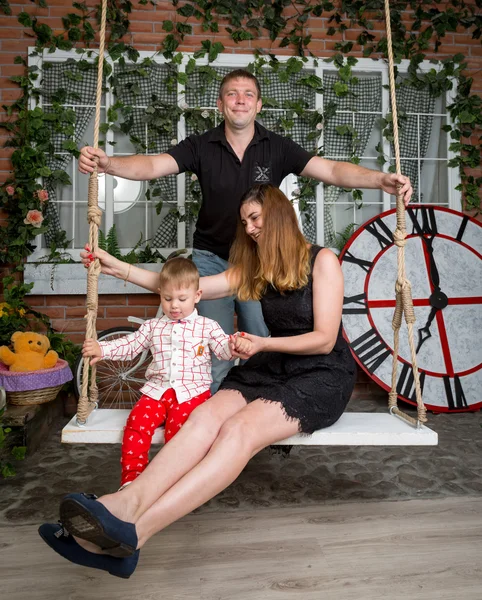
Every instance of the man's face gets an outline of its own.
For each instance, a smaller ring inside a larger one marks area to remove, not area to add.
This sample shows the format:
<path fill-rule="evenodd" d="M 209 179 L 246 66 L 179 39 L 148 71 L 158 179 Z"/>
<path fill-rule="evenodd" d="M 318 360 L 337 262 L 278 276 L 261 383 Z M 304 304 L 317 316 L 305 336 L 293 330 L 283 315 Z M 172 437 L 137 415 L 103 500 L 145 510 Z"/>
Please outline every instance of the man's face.
<path fill-rule="evenodd" d="M 261 98 L 258 98 L 256 85 L 253 80 L 242 78 L 236 78 L 229 81 L 224 87 L 222 91 L 222 97 L 218 99 L 217 104 L 218 108 L 223 115 L 227 124 L 233 129 L 240 130 L 250 126 L 254 123 L 256 116 L 260 111 L 262 106 Z"/>

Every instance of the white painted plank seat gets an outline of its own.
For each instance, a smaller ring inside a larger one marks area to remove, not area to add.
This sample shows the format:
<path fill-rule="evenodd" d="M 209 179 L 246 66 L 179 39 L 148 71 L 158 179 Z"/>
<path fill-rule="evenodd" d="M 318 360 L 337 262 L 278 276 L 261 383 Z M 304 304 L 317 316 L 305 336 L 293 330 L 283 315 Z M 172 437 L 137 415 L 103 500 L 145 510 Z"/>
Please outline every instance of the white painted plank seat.
<path fill-rule="evenodd" d="M 328 428 L 320 430 L 309 436 L 299 434 L 278 442 L 273 445 L 313 445 L 346 446 L 433 446 L 438 444 L 438 434 L 425 426 L 413 427 L 399 418 L 388 413 L 363 413 L 349 412 L 342 415 L 338 422 Z M 121 443 L 123 430 L 129 411 L 120 409 L 99 409 L 90 414 L 86 426 L 78 426 L 75 415 L 62 431 L 62 442 L 75 444 L 80 443 Z M 154 434 L 153 443 L 157 444 L 164 443 L 164 429 L 159 427 Z"/>

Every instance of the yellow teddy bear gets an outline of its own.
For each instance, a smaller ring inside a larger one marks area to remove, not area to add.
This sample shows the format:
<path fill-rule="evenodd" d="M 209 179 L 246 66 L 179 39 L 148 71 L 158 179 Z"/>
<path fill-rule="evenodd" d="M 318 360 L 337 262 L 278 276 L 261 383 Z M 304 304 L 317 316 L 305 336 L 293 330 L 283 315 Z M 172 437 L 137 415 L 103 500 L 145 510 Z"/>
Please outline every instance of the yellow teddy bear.
<path fill-rule="evenodd" d="M 0 346 L 0 359 L 5 365 L 9 366 L 9 371 L 20 372 L 25 372 L 53 368 L 56 364 L 58 359 L 58 355 L 54 350 L 49 350 L 50 346 L 49 339 L 44 335 L 33 332 L 15 332 L 11 338 L 14 350 L 14 353 L 6 346 Z"/>

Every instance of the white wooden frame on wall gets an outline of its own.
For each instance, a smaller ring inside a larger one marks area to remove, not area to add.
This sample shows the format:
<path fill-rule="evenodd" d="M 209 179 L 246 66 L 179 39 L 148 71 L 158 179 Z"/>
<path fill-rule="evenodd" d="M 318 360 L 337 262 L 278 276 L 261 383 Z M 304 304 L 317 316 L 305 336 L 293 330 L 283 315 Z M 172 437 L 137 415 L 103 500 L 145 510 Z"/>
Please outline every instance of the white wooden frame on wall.
<path fill-rule="evenodd" d="M 37 267 L 32 264 L 26 264 L 26 281 L 35 281 L 35 294 L 56 294 L 85 293 L 85 279 L 82 265 L 57 265 L 52 279 L 51 265 Z M 385 87 L 388 83 L 388 65 L 382 60 L 360 58 L 353 70 L 362 73 L 380 73 L 382 78 L 382 115 L 389 113 L 389 92 Z M 44 60 L 50 62 L 62 62 L 79 56 L 75 52 L 57 51 L 50 53 L 29 56 L 29 66 L 36 66 L 41 73 Z M 222 54 L 210 65 L 214 67 L 226 67 L 241 68 L 253 61 L 253 54 Z M 460 182 L 458 169 L 448 168 L 448 188 L 447 192 L 449 208 L 460 210 L 461 194 L 455 188 Z M 105 177 L 105 230 L 108 231 L 114 222 L 113 177 Z M 316 220 L 317 242 L 323 246 L 324 219 L 323 200 L 323 185 L 317 185 L 316 190 Z M 316 59 L 308 58 L 304 68 L 314 71 L 316 75 L 322 79 L 325 72 L 337 72 L 332 64 L 325 62 L 322 58 Z M 100 293 L 143 293 L 140 289 L 134 286 L 120 290 L 117 283 L 110 278 L 100 279 Z M 177 206 L 182 215 L 184 210 L 185 194 L 185 174 L 180 174 L 177 179 Z M 296 176 L 290 176 L 282 183 L 281 188 L 289 197 L 293 198 L 293 190 L 297 187 Z M 37 248 L 28 259 L 28 263 L 35 263 L 46 253 L 42 246 L 42 236 L 37 236 Z M 186 223 L 178 222 L 178 248 L 186 247 Z M 74 207 L 77 200 L 76 196 L 77 160 L 73 158 L 73 190 L 72 203 Z M 114 155 L 114 147 L 108 143 L 114 141 L 114 134 L 110 129 L 106 135 L 106 151 L 108 155 Z M 178 123 L 177 140 L 185 138 L 185 121 L 182 115 Z M 383 202 L 379 203 L 381 212 L 392 207 L 388 193 L 383 193 Z M 140 60 L 148 56 L 161 63 L 166 62 L 162 55 L 153 55 L 148 52 L 140 52 Z M 82 243 L 76 248 L 69 249 L 69 253 L 74 260 L 79 260 Z M 177 93 L 179 105 L 184 101 L 184 86 L 178 83 Z M 192 57 L 192 53 L 185 53 L 178 70 L 184 71 L 188 60 Z M 420 64 L 421 71 L 428 71 L 438 67 L 427 61 Z M 456 92 L 455 87 L 446 94 L 446 106 L 453 101 Z M 317 93 L 315 110 L 323 110 L 323 96 Z M 114 101 L 113 93 L 110 91 L 106 93 L 106 111 Z M 409 60 L 402 61 L 398 67 L 401 73 L 408 72 Z M 387 140 L 382 140 L 384 156 L 390 156 L 390 146 Z M 454 157 L 454 153 L 448 149 L 446 158 L 430 159 L 448 161 Z M 176 248 L 158 248 L 163 255 L 167 255 Z M 72 210 L 72 230 L 75 231 L 76 210 Z M 450 117 L 444 113 L 431 115 L 445 118 L 450 125 Z M 197 65 L 208 64 L 207 59 L 197 59 Z M 278 56 L 279 62 L 285 62 L 291 57 L 285 56 Z M 376 157 L 362 156 L 361 159 L 376 159 Z M 29 48 L 29 55 L 34 52 L 34 48 Z M 89 60 L 94 60 L 95 52 Z M 131 248 L 121 248 L 125 252 Z M 40 77 L 36 83 L 40 85 Z M 320 146 L 323 140 L 320 136 Z"/>

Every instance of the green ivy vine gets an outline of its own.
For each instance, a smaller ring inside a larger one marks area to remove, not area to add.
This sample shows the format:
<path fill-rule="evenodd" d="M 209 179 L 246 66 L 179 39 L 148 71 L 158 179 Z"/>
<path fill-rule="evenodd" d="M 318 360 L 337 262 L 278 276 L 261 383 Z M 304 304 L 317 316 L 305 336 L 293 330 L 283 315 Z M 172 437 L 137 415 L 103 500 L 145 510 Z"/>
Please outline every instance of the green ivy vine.
<path fill-rule="evenodd" d="M 176 19 L 164 20 L 159 50 L 167 61 L 165 83 L 167 90 L 174 91 L 178 82 L 189 89 L 194 71 L 199 79 L 199 91 L 210 88 L 220 77 L 211 64 L 226 49 L 217 38 L 222 26 L 235 43 L 251 39 L 253 47 L 260 36 L 269 37 L 271 47 L 255 50 L 250 69 L 263 79 L 275 78 L 284 83 L 297 73 L 299 86 L 323 94 L 323 83 L 316 75 L 301 73 L 309 57 L 319 61 L 311 50 L 310 18 L 328 17 L 327 37 L 338 35 L 334 55 L 327 60 L 337 69 L 339 77 L 332 89 L 337 99 L 347 96 L 357 81 L 354 71 L 358 60 L 349 53 L 361 50 L 364 57 L 386 56 L 387 38 L 376 39 L 374 23 L 384 18 L 382 0 L 270 0 L 184 0 L 171 0 Z M 482 110 L 480 97 L 471 93 L 472 80 L 467 74 L 467 62 L 462 54 L 441 60 L 436 68 L 424 73 L 418 68 L 428 55 L 443 48 L 445 36 L 461 25 L 477 40 L 481 38 L 482 18 L 477 11 L 482 2 L 470 3 L 460 0 L 452 0 L 439 8 L 439 0 L 391 1 L 391 17 L 395 60 L 409 59 L 410 66 L 402 84 L 429 90 L 434 97 L 444 93 L 457 81 L 457 94 L 448 111 L 454 124 L 443 127 L 450 137 L 450 150 L 457 154 L 448 165 L 459 169 L 465 209 L 479 211 L 482 179 L 469 173 L 480 167 Z M 53 103 L 48 112 L 31 106 L 31 100 L 39 100 L 42 90 L 37 86 L 39 75 L 36 67 L 29 67 L 24 57 L 16 57 L 15 63 L 24 65 L 24 74 L 11 78 L 22 90 L 21 97 L 4 109 L 9 119 L 2 124 L 9 136 L 6 146 L 12 148 L 12 175 L 0 189 L 0 206 L 8 215 L 7 225 L 2 231 L 3 242 L 0 246 L 0 263 L 20 265 L 33 250 L 35 236 L 47 230 L 49 220 L 43 216 L 48 198 L 46 182 L 53 186 L 70 186 L 71 182 L 67 172 L 48 168 L 47 157 L 55 155 L 54 135 L 64 135 L 63 150 L 77 157 L 80 150 L 71 139 L 75 122 L 75 113 L 64 106 L 66 99 L 62 88 L 52 95 Z M 82 71 L 96 67 L 92 60 L 99 23 L 100 5 L 92 7 L 83 2 L 73 2 L 72 9 L 62 19 L 64 31 L 57 33 L 35 16 L 22 11 L 16 18 L 35 42 L 35 53 L 74 50 L 80 57 L 74 61 L 80 70 L 71 77 L 82 77 Z M 107 20 L 108 24 L 107 48 L 111 61 L 120 65 L 133 64 L 137 77 L 147 77 L 152 58 L 140 59 L 139 51 L 125 41 L 133 6 L 129 0 L 108 0 Z M 193 106 L 180 106 L 152 97 L 143 117 L 152 135 L 176 136 L 178 120 L 182 115 L 193 132 L 200 132 L 214 125 L 216 113 Z M 263 98 L 265 108 L 278 108 L 284 112 L 277 126 L 288 135 L 296 119 L 302 119 L 309 127 L 307 139 L 321 156 L 324 152 L 317 144 L 321 130 L 337 111 L 336 102 L 327 103 L 322 112 L 310 110 L 301 92 L 299 97 L 280 102 L 270 97 Z M 146 152 L 151 148 L 133 135 L 132 127 L 132 105 L 118 100 L 109 110 L 101 129 L 104 134 L 110 130 L 128 135 L 137 151 Z M 200 23 L 206 36 L 182 72 L 177 68 L 183 59 L 178 47 L 192 33 L 194 23 Z M 353 162 L 357 162 L 359 134 L 353 126 L 341 125 L 336 132 L 351 142 Z M 301 180 L 298 194 L 301 210 L 305 210 L 308 198 L 313 198 L 316 182 Z M 52 243 L 50 257 L 62 256 L 69 242 L 61 232 Z M 198 182 L 188 180 L 188 190 L 193 200 L 191 216 L 195 215 L 201 199 Z M 115 93 L 123 84 L 106 61 L 105 65 L 106 83 Z M 157 201 L 157 212 L 162 209 L 161 190 L 154 184 L 147 192 L 148 199 Z M 382 121 L 384 137 L 391 142 L 393 121 L 390 113 Z M 276 59 L 276 49 L 292 47 L 294 55 L 284 63 Z M 352 197 L 359 207 L 363 202 L 362 190 L 352 190 Z M 12 16 L 8 0 L 0 0 L 0 11 Z M 353 29 L 360 31 L 356 40 L 346 40 L 344 33 Z M 144 239 L 145 257 L 158 258 Z M 141 93 L 139 85 L 131 82 L 129 92 L 135 96 Z M 382 166 L 387 160 L 379 145 L 378 162 Z M 410 27 L 402 18 L 403 13 L 411 15 Z M 38 6 L 47 7 L 46 0 L 37 0 Z M 183 220 L 188 216 L 175 211 L 178 219 Z M 401 112 L 399 119 L 402 127 L 404 116 Z M 150 0 L 140 0 L 145 6 Z"/>

